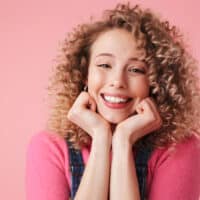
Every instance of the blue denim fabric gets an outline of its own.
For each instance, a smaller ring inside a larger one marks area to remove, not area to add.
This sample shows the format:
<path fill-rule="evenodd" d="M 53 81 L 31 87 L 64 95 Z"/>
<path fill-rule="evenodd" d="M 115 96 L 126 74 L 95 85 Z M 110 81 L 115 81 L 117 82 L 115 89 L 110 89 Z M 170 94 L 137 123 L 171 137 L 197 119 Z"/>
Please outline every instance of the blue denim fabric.
<path fill-rule="evenodd" d="M 150 157 L 152 150 L 151 148 L 147 148 L 143 149 L 142 148 L 137 151 L 136 152 L 135 160 L 136 170 L 138 181 L 139 185 L 140 195 L 141 200 L 145 200 L 147 198 L 146 189 L 146 179 L 148 171 L 148 160 Z"/>
<path fill-rule="evenodd" d="M 75 199 L 74 198 L 79 185 L 84 171 L 84 164 L 82 156 L 81 151 L 76 150 L 72 147 L 71 143 L 67 141 L 68 145 L 69 155 L 69 160 L 71 175 L 71 179 L 72 187 L 70 197 L 71 195 L 71 200 Z"/>
<path fill-rule="evenodd" d="M 84 164 L 82 156 L 81 151 L 75 150 L 67 140 L 69 152 L 69 158 L 71 174 L 72 187 L 71 194 L 71 199 L 73 200 L 74 198 L 82 177 L 84 170 Z M 146 198 L 146 187 L 147 167 L 147 163 L 149 158 L 152 151 L 152 150 L 148 148 L 145 149 L 141 149 L 137 151 L 136 152 L 135 160 L 137 177 L 138 179 L 140 194 L 141 200 L 145 200 Z"/>

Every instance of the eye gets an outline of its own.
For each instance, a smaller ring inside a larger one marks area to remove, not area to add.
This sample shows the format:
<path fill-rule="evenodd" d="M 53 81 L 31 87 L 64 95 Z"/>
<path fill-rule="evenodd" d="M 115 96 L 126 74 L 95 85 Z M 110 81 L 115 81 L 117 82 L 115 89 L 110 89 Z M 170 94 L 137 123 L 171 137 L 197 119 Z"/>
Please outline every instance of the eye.
<path fill-rule="evenodd" d="M 96 66 L 104 68 L 110 68 L 110 65 L 106 64 L 101 64 Z"/>
<path fill-rule="evenodd" d="M 144 69 L 140 68 L 138 68 L 134 67 L 136 68 L 131 68 L 128 70 L 129 72 L 138 73 L 145 74 L 146 73 Z"/>

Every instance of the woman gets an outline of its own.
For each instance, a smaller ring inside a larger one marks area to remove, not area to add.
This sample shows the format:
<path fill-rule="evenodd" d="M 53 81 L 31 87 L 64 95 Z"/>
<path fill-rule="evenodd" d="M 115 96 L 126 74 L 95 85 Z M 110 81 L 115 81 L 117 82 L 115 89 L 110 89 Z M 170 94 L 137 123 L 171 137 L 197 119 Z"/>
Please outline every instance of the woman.
<path fill-rule="evenodd" d="M 163 22 L 149 10 L 143 10 L 138 6 L 132 7 L 128 4 L 119 4 L 112 10 L 106 10 L 101 20 L 78 26 L 73 32 L 67 36 L 62 49 L 63 54 L 60 56 L 52 78 L 49 90 L 54 100 L 51 114 L 48 123 L 47 129 L 33 137 L 28 150 L 27 167 L 27 199 L 69 199 L 70 195 L 77 200 L 82 199 L 143 199 L 143 195 L 149 200 L 178 200 L 198 200 L 200 193 L 200 172 L 199 107 L 200 97 L 198 87 L 198 80 L 195 74 L 197 66 L 194 60 L 185 49 L 181 37 L 177 32 L 175 27 L 171 27 L 167 21 Z M 148 160 L 145 191 L 141 192 L 136 166 L 137 152 L 142 149 L 151 149 Z M 70 172 L 70 147 L 81 153 L 85 167 L 79 183 L 73 186 L 73 168 Z"/>

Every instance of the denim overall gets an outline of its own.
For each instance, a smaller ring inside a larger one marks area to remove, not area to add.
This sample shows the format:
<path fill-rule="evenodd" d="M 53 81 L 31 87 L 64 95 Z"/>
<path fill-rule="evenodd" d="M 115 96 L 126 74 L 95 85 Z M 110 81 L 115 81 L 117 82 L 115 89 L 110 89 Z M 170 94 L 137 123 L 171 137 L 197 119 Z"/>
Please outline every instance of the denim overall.
<path fill-rule="evenodd" d="M 72 187 L 71 192 L 71 200 L 75 199 L 74 198 L 82 177 L 84 170 L 84 164 L 82 156 L 81 151 L 77 150 L 74 149 L 70 143 L 70 142 L 67 141 L 67 144 L 69 152 L 69 159 L 71 174 Z M 150 148 L 142 149 L 136 151 L 136 155 L 135 160 L 136 170 L 139 186 L 141 200 L 145 200 L 146 198 L 146 184 L 147 170 L 147 166 L 148 158 L 149 158 L 152 151 Z"/>

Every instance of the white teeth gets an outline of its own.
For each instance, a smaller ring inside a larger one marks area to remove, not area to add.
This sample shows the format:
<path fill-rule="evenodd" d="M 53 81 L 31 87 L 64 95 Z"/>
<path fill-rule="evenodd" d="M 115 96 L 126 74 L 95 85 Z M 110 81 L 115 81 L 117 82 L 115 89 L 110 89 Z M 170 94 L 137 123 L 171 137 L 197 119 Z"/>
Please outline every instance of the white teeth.
<path fill-rule="evenodd" d="M 114 103 L 123 103 L 128 101 L 128 99 L 120 98 L 119 97 L 107 96 L 104 95 L 104 99 L 109 102 Z"/>

